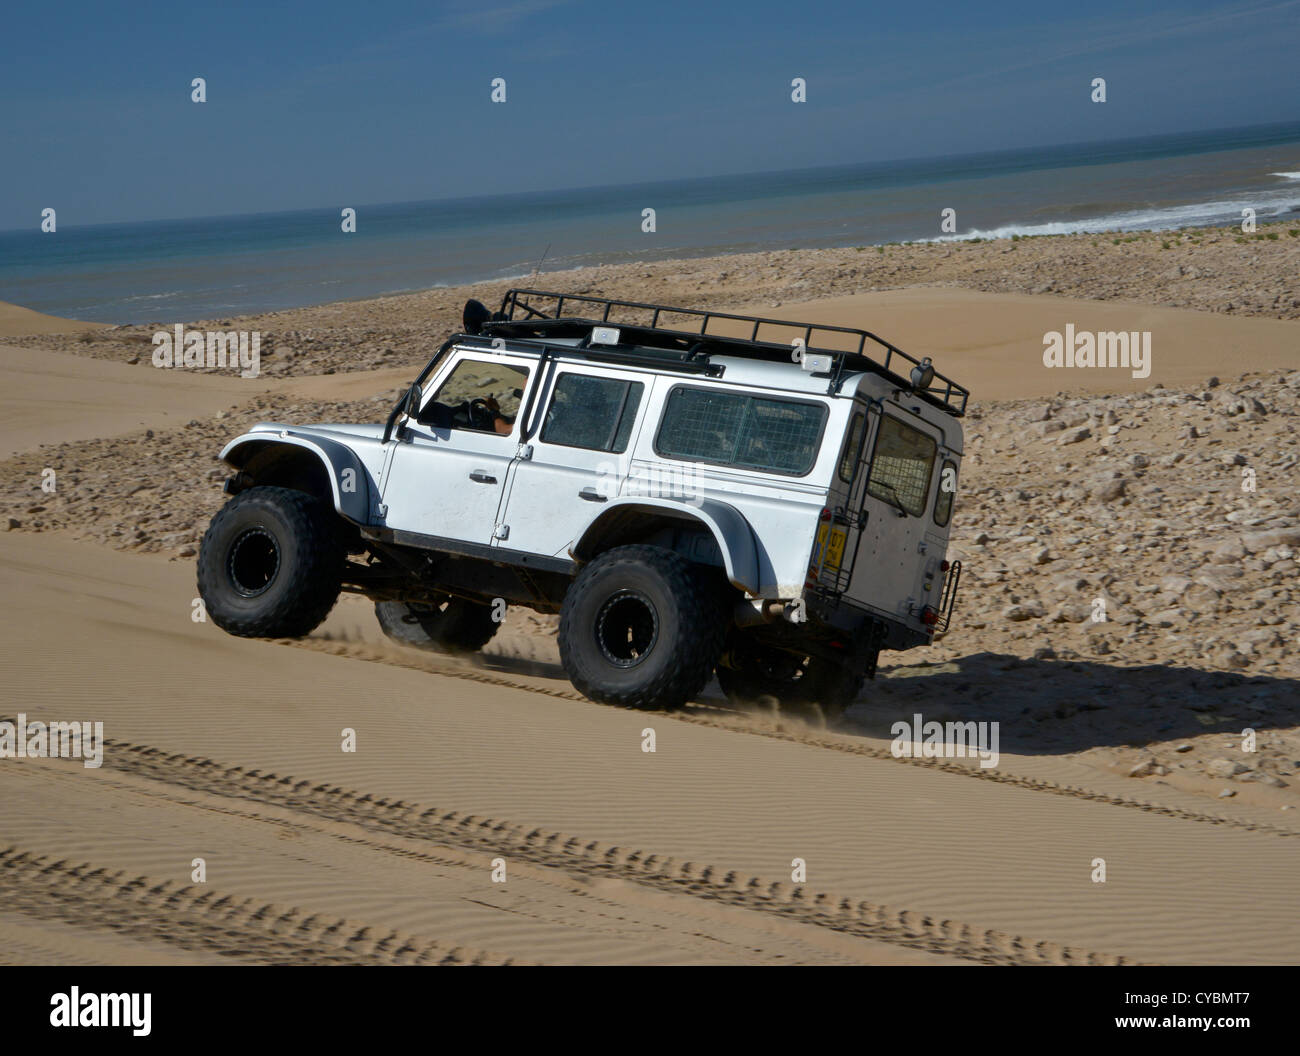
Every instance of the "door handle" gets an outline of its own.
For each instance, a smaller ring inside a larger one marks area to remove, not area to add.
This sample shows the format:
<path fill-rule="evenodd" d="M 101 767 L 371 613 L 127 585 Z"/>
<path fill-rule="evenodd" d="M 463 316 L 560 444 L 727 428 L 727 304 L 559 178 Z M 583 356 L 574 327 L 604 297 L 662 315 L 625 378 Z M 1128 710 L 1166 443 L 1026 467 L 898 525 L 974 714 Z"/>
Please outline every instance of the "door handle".
<path fill-rule="evenodd" d="M 475 470 L 469 474 L 469 479 L 478 483 L 487 484 L 493 484 L 497 483 L 496 477 L 491 475 L 484 471 L 480 470 Z"/>
<path fill-rule="evenodd" d="M 588 501 L 603 502 L 607 501 L 607 497 L 592 487 L 585 487 L 578 492 L 580 498 Z"/>

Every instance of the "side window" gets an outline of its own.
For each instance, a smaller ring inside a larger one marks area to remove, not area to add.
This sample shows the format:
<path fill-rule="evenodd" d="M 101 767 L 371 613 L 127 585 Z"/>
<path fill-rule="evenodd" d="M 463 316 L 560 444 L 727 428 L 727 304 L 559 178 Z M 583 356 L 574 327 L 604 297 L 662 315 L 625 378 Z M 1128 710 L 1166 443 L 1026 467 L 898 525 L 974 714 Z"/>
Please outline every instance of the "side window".
<path fill-rule="evenodd" d="M 545 443 L 619 453 L 625 452 L 644 389 L 643 383 L 565 372 L 557 380 L 539 439 Z"/>
<path fill-rule="evenodd" d="M 865 419 L 865 415 L 861 413 L 856 413 L 853 418 L 846 440 L 839 465 L 838 472 L 840 479 L 846 483 L 852 483 L 861 442 Z"/>
<path fill-rule="evenodd" d="M 922 516 L 927 504 L 932 470 L 937 453 L 937 443 L 932 437 L 885 413 L 880 420 L 868 481 L 868 492 L 886 502 L 900 506 L 913 516 Z"/>
<path fill-rule="evenodd" d="M 939 492 L 934 511 L 934 522 L 940 527 L 946 526 L 950 519 L 955 496 L 957 467 L 954 462 L 946 459 L 941 468 Z"/>
<path fill-rule="evenodd" d="M 453 429 L 465 429 L 506 434 L 512 433 L 529 373 L 527 369 L 498 361 L 487 361 L 467 358 L 458 363 L 430 400 L 426 402 L 417 419 L 420 423 Z"/>
<path fill-rule="evenodd" d="M 816 459 L 827 409 L 824 404 L 762 397 L 743 392 L 678 387 L 671 390 L 656 440 L 656 452 L 669 457 L 720 464 L 802 477 L 811 471 Z"/>

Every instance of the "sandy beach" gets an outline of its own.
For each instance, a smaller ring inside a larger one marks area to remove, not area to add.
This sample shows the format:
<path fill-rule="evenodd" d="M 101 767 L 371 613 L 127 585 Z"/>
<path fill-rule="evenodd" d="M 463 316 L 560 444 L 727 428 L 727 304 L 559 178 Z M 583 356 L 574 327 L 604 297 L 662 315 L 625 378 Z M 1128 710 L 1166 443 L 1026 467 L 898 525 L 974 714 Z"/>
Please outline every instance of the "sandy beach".
<path fill-rule="evenodd" d="M 0 959 L 8 963 L 1187 964 L 1300 963 L 1300 608 L 1300 236 L 1242 238 L 1230 229 L 771 253 L 613 266 L 537 275 L 537 287 L 869 328 L 973 390 L 951 552 L 966 568 L 954 627 L 931 648 L 882 655 L 880 674 L 834 729 L 729 705 L 714 682 L 682 713 L 648 714 L 603 707 L 579 697 L 560 670 L 552 618 L 515 610 L 482 656 L 463 660 L 400 649 L 381 635 L 368 602 L 348 597 L 303 641 L 246 641 L 191 619 L 196 543 L 223 499 L 220 446 L 255 421 L 375 421 L 457 324 L 466 297 L 499 302 L 504 282 L 187 324 L 262 333 L 260 376 L 155 369 L 151 326 L 95 327 L 0 305 L 0 500 L 4 667 L 10 678 L 3 716 L 104 721 L 103 767 L 43 758 L 0 761 L 0 790 L 11 805 L 0 833 Z M 890 726 L 921 708 L 941 721 L 972 715 L 1002 723 L 1001 761 L 898 759 L 890 753 Z M 1151 372 L 1044 367 L 1044 334 L 1065 328 L 1151 334 Z M 356 730 L 358 752 L 339 751 L 343 729 Z M 1243 728 L 1256 730 L 1258 751 L 1239 751 Z M 656 729 L 657 752 L 639 750 L 644 728 Z M 790 881 L 794 858 L 807 862 L 806 883 Z M 493 860 L 505 859 L 508 882 L 492 883 Z M 1109 620 L 1088 618 L 1100 596 Z"/>

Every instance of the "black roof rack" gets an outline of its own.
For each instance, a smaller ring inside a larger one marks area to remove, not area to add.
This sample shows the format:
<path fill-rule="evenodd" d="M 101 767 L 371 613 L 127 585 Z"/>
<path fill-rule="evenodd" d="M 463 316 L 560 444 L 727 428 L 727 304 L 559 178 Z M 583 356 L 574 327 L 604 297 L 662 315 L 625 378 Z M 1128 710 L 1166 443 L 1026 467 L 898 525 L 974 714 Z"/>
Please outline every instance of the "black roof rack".
<path fill-rule="evenodd" d="M 619 327 L 621 344 L 658 349 L 686 362 L 706 362 L 709 355 L 718 354 L 780 362 L 791 362 L 792 339 L 760 339 L 765 328 L 780 328 L 802 339 L 806 353 L 833 357 L 828 391 L 836 392 L 845 371 L 873 371 L 957 418 L 965 414 L 970 391 L 933 370 L 928 359 L 919 360 L 869 331 L 846 327 L 807 323 L 574 294 L 519 288 L 506 291 L 500 312 L 482 324 L 482 333 L 526 339 L 588 337 L 591 326 L 606 324 Z M 598 308 L 597 316 L 565 314 L 565 305 Z M 748 336 L 717 332 L 722 324 L 744 324 Z M 868 340 L 886 351 L 882 362 L 872 358 L 866 351 Z M 922 375 L 913 383 L 918 368 L 933 374 L 928 380 Z M 663 317 L 682 317 L 670 326 Z M 827 347 L 828 340 L 848 347 Z"/>

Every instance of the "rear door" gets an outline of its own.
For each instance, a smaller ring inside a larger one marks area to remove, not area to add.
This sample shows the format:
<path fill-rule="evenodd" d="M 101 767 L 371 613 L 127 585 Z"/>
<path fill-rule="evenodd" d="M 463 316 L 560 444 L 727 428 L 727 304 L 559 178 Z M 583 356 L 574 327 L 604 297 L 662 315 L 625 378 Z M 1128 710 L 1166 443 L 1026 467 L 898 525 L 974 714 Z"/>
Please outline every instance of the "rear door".
<path fill-rule="evenodd" d="M 938 430 L 918 416 L 888 404 L 870 415 L 871 425 L 854 489 L 860 525 L 848 594 L 858 602 L 918 625 L 918 612 L 926 603 L 938 603 L 924 590 L 928 565 L 926 538 L 938 473 L 937 457 L 942 437 Z"/>
<path fill-rule="evenodd" d="M 627 372 L 583 364 L 559 364 L 545 394 L 548 401 L 538 429 L 528 444 L 532 452 L 511 465 L 502 521 L 509 533 L 498 545 L 549 556 L 563 556 L 607 501 L 617 495 L 627 472 L 627 453 L 645 401 L 646 384 Z"/>

